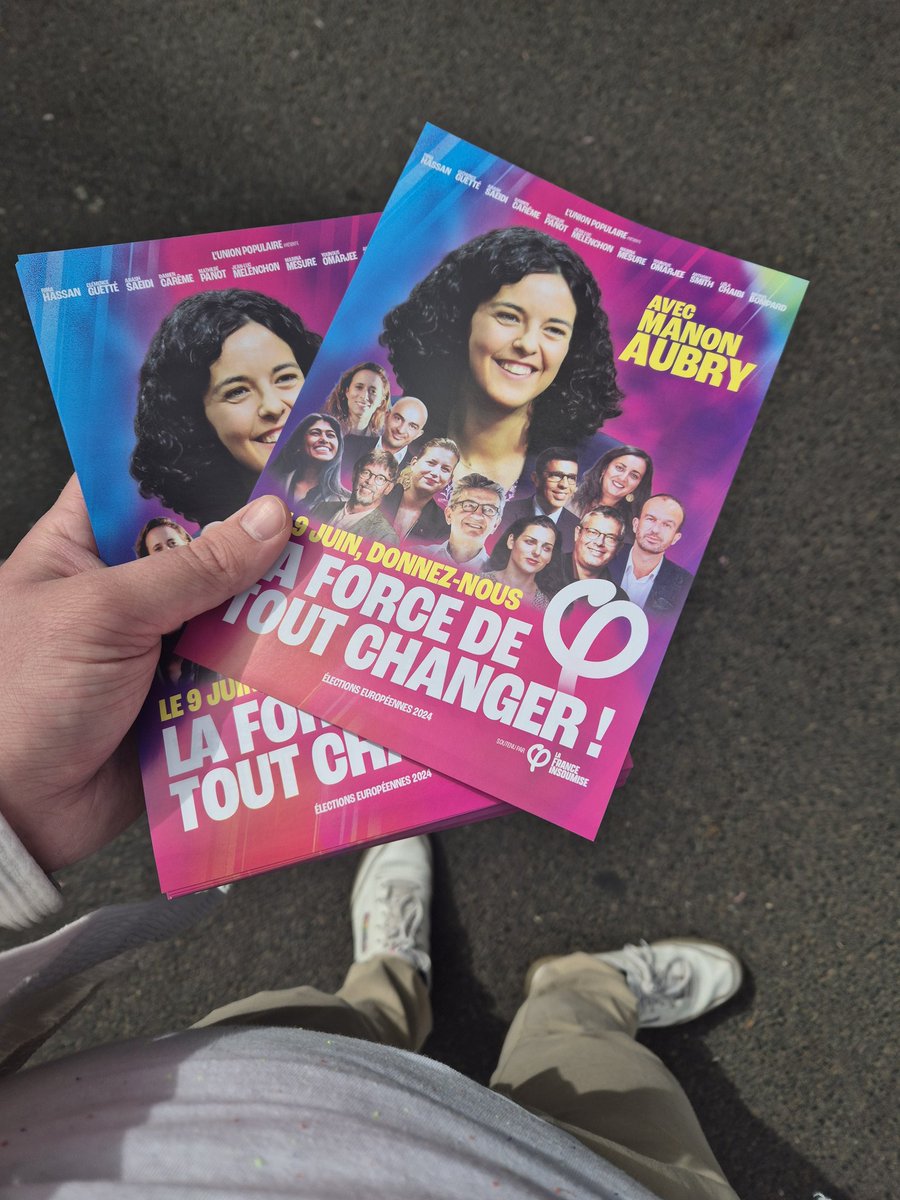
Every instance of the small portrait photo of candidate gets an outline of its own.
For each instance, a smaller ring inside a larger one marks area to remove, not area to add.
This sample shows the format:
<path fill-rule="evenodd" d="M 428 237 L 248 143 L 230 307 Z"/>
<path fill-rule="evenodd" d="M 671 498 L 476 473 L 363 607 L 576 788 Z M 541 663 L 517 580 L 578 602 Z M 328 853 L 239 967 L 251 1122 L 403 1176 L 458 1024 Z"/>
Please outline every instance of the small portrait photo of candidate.
<path fill-rule="evenodd" d="M 397 400 L 386 417 L 384 431 L 381 437 L 379 448 L 384 449 L 392 454 L 401 465 L 409 447 L 422 436 L 427 422 L 428 410 L 424 403 L 416 397 L 404 396 Z"/>
<path fill-rule="evenodd" d="M 463 477 L 454 487 L 444 513 L 444 518 L 450 530 L 448 540 L 427 548 L 427 552 L 433 557 L 476 573 L 481 573 L 486 567 L 489 555 L 485 548 L 485 541 L 498 527 L 503 512 L 505 492 L 503 486 L 477 472 Z"/>
<path fill-rule="evenodd" d="M 390 521 L 401 542 L 414 542 L 422 544 L 433 544 L 444 535 L 446 528 L 444 510 L 434 498 L 447 490 L 459 460 L 459 449 L 451 439 L 435 438 L 427 441 L 408 457 L 398 476 L 397 485 L 381 501 L 381 510 Z"/>
<path fill-rule="evenodd" d="M 572 558 L 573 579 L 609 578 L 606 569 L 622 542 L 624 534 L 624 521 L 615 510 L 602 505 L 586 513 L 576 528 Z"/>
<path fill-rule="evenodd" d="M 189 544 L 193 539 L 189 532 L 178 522 L 166 517 L 157 517 L 149 520 L 140 531 L 134 546 L 135 558 L 142 558 L 169 549 L 175 549 Z"/>
<path fill-rule="evenodd" d="M 392 492 L 399 473 L 398 465 L 390 453 L 380 450 L 372 450 L 357 461 L 354 467 L 350 497 L 344 501 L 337 499 L 318 503 L 313 510 L 313 516 L 334 526 L 352 531 L 391 546 L 397 545 L 399 540 L 388 519 L 380 509 L 381 501 Z"/>
<path fill-rule="evenodd" d="M 578 479 L 578 459 L 571 447 L 552 446 L 537 456 L 531 476 L 535 494 L 506 503 L 501 529 L 494 544 L 498 544 L 510 526 L 521 519 L 532 516 L 548 517 L 555 525 L 560 551 L 569 555 L 574 547 L 574 534 L 578 523 L 577 518 L 567 507 L 575 495 Z"/>
<path fill-rule="evenodd" d="M 575 531 L 573 552 L 568 555 L 563 555 L 553 581 L 552 594 L 571 583 L 587 580 L 612 580 L 608 567 L 622 543 L 624 536 L 624 520 L 615 509 L 605 506 L 600 506 L 584 514 Z M 628 599 L 625 593 L 617 584 L 616 599 Z"/>
<path fill-rule="evenodd" d="M 338 419 L 345 438 L 352 435 L 374 440 L 381 435 L 391 399 L 391 385 L 384 369 L 378 362 L 366 361 L 356 364 L 343 372 L 325 402 L 324 411 Z"/>
<path fill-rule="evenodd" d="M 680 611 L 694 575 L 667 558 L 668 553 L 681 539 L 685 516 L 683 505 L 676 497 L 666 494 L 658 494 L 648 498 L 633 521 L 634 544 L 629 547 L 623 546 L 609 568 L 611 578 L 622 587 L 630 599 L 647 613 L 660 617 L 675 617 Z"/>
<path fill-rule="evenodd" d="M 416 445 L 420 443 L 427 422 L 428 412 L 423 402 L 416 397 L 405 396 L 398 399 L 387 413 L 381 435 L 375 440 L 365 435 L 349 434 L 345 437 L 343 476 L 345 486 L 349 486 L 354 465 L 363 454 L 373 449 L 382 450 L 392 454 L 399 466 L 404 466 L 409 460 Z"/>
<path fill-rule="evenodd" d="M 632 521 L 652 492 L 653 464 L 650 455 L 638 446 L 615 446 L 601 456 L 585 473 L 572 500 L 572 508 L 580 515 L 600 506 L 616 509 L 625 524 L 625 542 L 632 542 Z"/>
<path fill-rule="evenodd" d="M 280 454 L 273 472 L 281 483 L 285 500 L 295 513 L 309 511 L 322 502 L 347 499 L 349 493 L 341 484 L 341 469 L 344 441 L 339 421 L 331 414 L 316 412 L 309 414 L 298 423 Z"/>
<path fill-rule="evenodd" d="M 491 553 L 484 576 L 520 590 L 525 602 L 540 610 L 547 608 L 552 592 L 544 590 L 544 580 L 553 578 L 549 567 L 558 559 L 559 541 L 557 527 L 548 516 L 527 516 L 521 518 L 506 529 Z"/>

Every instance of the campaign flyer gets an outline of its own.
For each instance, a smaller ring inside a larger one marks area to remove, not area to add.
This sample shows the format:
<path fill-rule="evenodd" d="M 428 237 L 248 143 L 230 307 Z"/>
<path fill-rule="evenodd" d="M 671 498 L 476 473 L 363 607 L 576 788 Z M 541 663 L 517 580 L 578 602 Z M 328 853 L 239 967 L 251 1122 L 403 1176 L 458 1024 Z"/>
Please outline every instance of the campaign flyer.
<path fill-rule="evenodd" d="M 84 492 L 101 557 L 110 564 L 183 547 L 209 523 L 222 519 L 245 503 L 279 438 L 330 321 L 376 224 L 377 214 L 275 227 L 20 256 L 19 276 L 74 463 Z M 175 632 L 167 638 L 150 695 L 138 721 L 141 763 L 151 834 L 162 890 L 173 896 L 316 855 L 505 811 L 503 806 L 371 742 L 208 670 L 174 652 Z"/>
<path fill-rule="evenodd" d="M 260 486 L 279 486 L 301 516 L 284 560 L 248 592 L 186 627 L 183 652 L 363 736 L 374 732 L 390 748 L 586 837 L 594 835 L 804 292 L 805 281 L 657 232 L 592 204 L 433 126 L 427 126 L 390 199 Z M 343 492 L 321 487 L 314 442 L 333 418 L 339 420 L 352 469 L 343 473 Z M 382 411 L 365 392 L 386 378 L 395 399 Z"/>

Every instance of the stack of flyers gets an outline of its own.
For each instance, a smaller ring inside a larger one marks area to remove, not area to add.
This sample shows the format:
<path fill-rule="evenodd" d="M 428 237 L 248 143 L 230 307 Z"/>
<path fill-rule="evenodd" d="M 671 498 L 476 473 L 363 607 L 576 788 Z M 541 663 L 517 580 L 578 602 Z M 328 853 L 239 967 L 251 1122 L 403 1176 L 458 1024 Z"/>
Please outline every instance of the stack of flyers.
<path fill-rule="evenodd" d="M 281 492 L 296 514 L 295 534 L 283 557 L 258 585 L 186 626 L 178 652 L 342 728 L 586 837 L 594 838 L 670 638 L 805 291 L 805 281 L 652 230 L 593 205 L 438 128 L 427 125 L 384 211 L 256 490 Z M 343 439 L 341 473 L 328 479 L 311 460 L 335 416 Z M 394 399 L 389 410 L 366 393 L 389 387 Z"/>
<path fill-rule="evenodd" d="M 110 565 L 182 546 L 245 503 L 280 435 L 322 339 L 378 219 L 373 215 L 275 227 L 21 256 L 18 271 L 49 381 L 83 491 L 101 557 Z M 420 831 L 502 814 L 507 806 L 361 737 L 199 665 L 175 652 L 176 631 L 168 637 L 150 695 L 138 720 L 140 755 L 151 836 L 162 889 L 172 896 L 278 866 Z M 390 402 L 386 387 L 376 399 L 384 407 Z"/>
<path fill-rule="evenodd" d="M 805 290 L 804 281 L 657 233 L 578 198 L 433 126 L 427 126 L 380 220 L 376 215 L 22 256 L 17 269 L 102 557 L 110 564 L 182 547 L 258 493 L 281 493 L 295 514 L 294 537 L 263 581 L 168 638 L 137 730 L 150 827 L 162 889 L 174 896 L 314 856 L 524 809 L 589 838 L 595 836 L 612 788 L 628 774 L 628 746 Z"/>

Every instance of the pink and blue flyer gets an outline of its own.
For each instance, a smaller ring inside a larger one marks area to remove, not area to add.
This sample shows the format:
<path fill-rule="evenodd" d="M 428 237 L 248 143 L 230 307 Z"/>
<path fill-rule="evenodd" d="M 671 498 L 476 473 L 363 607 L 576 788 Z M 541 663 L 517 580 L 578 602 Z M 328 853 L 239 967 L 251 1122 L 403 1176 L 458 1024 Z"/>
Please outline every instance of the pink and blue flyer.
<path fill-rule="evenodd" d="M 429 124 L 415 147 L 340 307 L 258 490 L 280 490 L 298 516 L 284 559 L 248 592 L 186 626 L 181 652 L 363 737 L 376 735 L 392 750 L 588 838 L 595 836 L 662 659 L 804 294 L 806 281 L 653 230 L 592 204 Z M 315 457 L 335 420 L 342 439 L 341 488 L 323 488 Z"/>
<path fill-rule="evenodd" d="M 376 224 L 378 214 L 274 227 L 20 256 L 17 270 L 101 555 L 109 565 L 184 547 L 209 523 L 222 519 L 245 503 L 280 437 L 327 328 Z M 432 828 L 500 814 L 506 806 L 360 737 L 198 665 L 175 651 L 176 630 L 165 640 L 156 679 L 136 726 L 150 830 L 162 890 L 174 896 L 296 861 Z"/>

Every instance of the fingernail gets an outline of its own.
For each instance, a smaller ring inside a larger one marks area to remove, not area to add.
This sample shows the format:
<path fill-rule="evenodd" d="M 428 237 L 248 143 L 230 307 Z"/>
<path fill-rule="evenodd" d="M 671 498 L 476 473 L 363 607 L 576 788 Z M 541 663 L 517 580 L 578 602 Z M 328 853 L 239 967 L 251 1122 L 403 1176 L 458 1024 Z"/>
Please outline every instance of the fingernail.
<path fill-rule="evenodd" d="M 245 508 L 240 517 L 241 526 L 251 537 L 260 542 L 268 540 L 282 532 L 287 523 L 287 512 L 285 506 L 274 496 L 263 496 L 253 501 Z"/>

